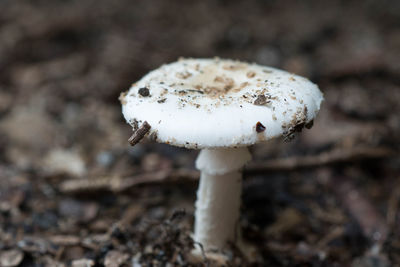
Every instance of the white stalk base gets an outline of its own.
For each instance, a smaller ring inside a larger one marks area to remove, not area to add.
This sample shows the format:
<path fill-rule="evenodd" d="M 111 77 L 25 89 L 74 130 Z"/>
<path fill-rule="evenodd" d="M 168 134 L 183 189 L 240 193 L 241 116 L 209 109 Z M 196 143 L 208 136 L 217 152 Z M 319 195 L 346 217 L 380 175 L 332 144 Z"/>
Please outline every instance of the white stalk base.
<path fill-rule="evenodd" d="M 201 170 L 201 174 L 196 204 L 194 240 L 202 245 L 205 251 L 221 250 L 226 246 L 228 242 L 235 242 L 240 240 L 239 219 L 241 202 L 242 182 L 242 166 L 251 159 L 250 154 L 246 148 L 228 149 L 202 150 L 196 162 L 197 168 Z"/>

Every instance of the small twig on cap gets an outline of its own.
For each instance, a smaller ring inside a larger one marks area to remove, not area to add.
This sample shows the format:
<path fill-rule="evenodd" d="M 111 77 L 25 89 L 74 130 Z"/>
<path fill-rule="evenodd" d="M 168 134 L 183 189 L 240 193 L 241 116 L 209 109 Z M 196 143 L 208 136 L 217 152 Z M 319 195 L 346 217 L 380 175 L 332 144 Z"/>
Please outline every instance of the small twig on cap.
<path fill-rule="evenodd" d="M 144 121 L 140 128 L 136 130 L 128 140 L 131 146 L 137 145 L 136 144 L 141 141 L 140 140 L 144 138 L 144 137 L 149 131 L 151 127 L 148 123 L 147 121 Z"/>

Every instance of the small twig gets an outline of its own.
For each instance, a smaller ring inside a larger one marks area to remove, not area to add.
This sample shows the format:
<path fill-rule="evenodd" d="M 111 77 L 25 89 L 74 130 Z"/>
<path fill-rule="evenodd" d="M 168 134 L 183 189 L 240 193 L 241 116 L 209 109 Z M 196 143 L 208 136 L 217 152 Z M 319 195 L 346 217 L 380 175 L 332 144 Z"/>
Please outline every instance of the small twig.
<path fill-rule="evenodd" d="M 111 191 L 116 193 L 126 191 L 136 186 L 146 184 L 169 183 L 186 181 L 191 182 L 197 181 L 200 176 L 199 171 L 187 169 L 165 169 L 156 172 L 144 173 L 134 175 L 122 176 L 106 176 L 93 179 L 72 179 L 64 181 L 59 187 L 61 192 L 72 194 L 86 192 Z M 384 148 L 359 148 L 359 149 L 348 151 L 349 150 L 333 151 L 327 152 L 317 155 L 302 157 L 301 156 L 282 159 L 270 160 L 250 165 L 244 169 L 244 175 L 252 175 L 258 173 L 286 171 L 291 171 L 299 169 L 317 167 L 339 163 L 351 162 L 357 160 L 362 160 L 374 158 L 382 158 L 392 155 L 394 151 Z"/>
<path fill-rule="evenodd" d="M 344 227 L 342 226 L 337 226 L 332 229 L 334 230 L 329 231 L 324 237 L 317 242 L 316 247 L 317 248 L 320 250 L 324 250 L 326 248 L 327 244 L 331 242 L 333 240 L 344 235 L 345 231 Z"/>
<path fill-rule="evenodd" d="M 150 183 L 156 183 L 166 181 L 169 176 L 171 171 L 168 169 L 164 170 L 163 170 L 155 172 L 145 173 L 129 177 L 123 178 L 117 179 L 119 180 L 114 180 L 112 184 L 110 184 L 110 187 L 111 191 L 116 193 L 125 191 L 130 189 L 138 185 Z"/>
<path fill-rule="evenodd" d="M 120 177 L 116 176 L 106 176 L 102 177 L 98 177 L 91 179 L 75 179 L 77 178 L 67 180 L 62 182 L 59 186 L 59 190 L 64 193 L 69 193 L 71 194 L 85 192 L 97 192 L 106 190 L 110 190 L 110 186 L 113 182 L 114 179 L 120 179 Z"/>
<path fill-rule="evenodd" d="M 178 170 L 164 169 L 159 171 L 142 173 L 128 176 L 121 176 L 117 175 L 113 176 L 105 176 L 97 178 L 87 179 L 70 179 L 63 182 L 59 185 L 59 190 L 64 193 L 73 194 L 77 194 L 87 192 L 111 191 L 112 192 L 117 193 L 126 191 L 134 187 L 145 184 L 151 184 L 188 181 L 190 182 L 197 181 L 199 177 L 199 172 L 195 170 L 177 169 Z"/>
<path fill-rule="evenodd" d="M 130 138 L 129 137 L 128 141 L 132 147 L 133 146 L 135 145 L 139 142 L 140 142 L 149 131 L 151 127 L 148 123 L 147 121 L 144 121 L 140 128 L 134 131 L 134 132 Z"/>
<path fill-rule="evenodd" d="M 359 224 L 364 234 L 374 242 L 374 243 L 383 244 L 387 237 L 389 230 L 385 220 L 382 215 L 378 212 L 374 206 L 360 191 L 353 183 L 351 180 L 340 176 L 330 177 L 328 185 L 342 204 L 343 206 L 349 213 Z"/>
<path fill-rule="evenodd" d="M 381 147 L 358 147 L 350 149 L 337 149 L 316 155 L 304 156 L 299 156 L 270 160 L 263 162 L 249 164 L 245 171 L 246 174 L 250 174 L 261 173 L 267 171 L 289 171 L 297 169 L 311 168 L 342 163 L 359 161 L 367 159 L 382 158 L 390 156 L 395 153 L 392 149 Z"/>
<path fill-rule="evenodd" d="M 163 170 L 156 172 L 151 172 L 139 174 L 127 177 L 115 176 L 106 176 L 94 179 L 73 179 L 67 180 L 61 183 L 59 187 L 60 191 L 64 193 L 74 194 L 86 192 L 90 192 L 109 191 L 117 193 L 121 192 L 142 184 L 151 183 L 151 184 L 163 181 L 167 179 L 170 175 L 170 170 Z"/>
<path fill-rule="evenodd" d="M 397 219 L 397 215 L 399 211 L 400 190 L 400 186 L 398 185 L 396 186 L 394 186 L 391 194 L 388 201 L 387 215 L 386 218 L 387 222 L 390 227 L 395 227 Z"/>

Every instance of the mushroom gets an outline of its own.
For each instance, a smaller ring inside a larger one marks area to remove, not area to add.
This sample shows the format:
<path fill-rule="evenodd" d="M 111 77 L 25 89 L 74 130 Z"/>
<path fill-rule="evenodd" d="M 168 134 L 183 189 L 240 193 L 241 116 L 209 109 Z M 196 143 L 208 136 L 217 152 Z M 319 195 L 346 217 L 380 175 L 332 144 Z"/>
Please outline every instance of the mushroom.
<path fill-rule="evenodd" d="M 221 250 L 230 242 L 240 243 L 240 232 L 238 228 L 241 201 L 242 169 L 251 158 L 248 146 L 280 136 L 290 139 L 305 126 L 309 127 L 319 111 L 323 96 L 317 86 L 305 78 L 280 70 L 264 66 L 236 61 L 216 58 L 212 59 L 182 59 L 163 66 L 149 73 L 131 87 L 128 92 L 122 93 L 120 98 L 124 117 L 135 129 L 143 132 L 142 126 L 146 126 L 147 136 L 158 142 L 193 149 L 201 149 L 195 164 L 201 173 L 195 211 L 194 240 L 202 245 L 206 251 Z"/>

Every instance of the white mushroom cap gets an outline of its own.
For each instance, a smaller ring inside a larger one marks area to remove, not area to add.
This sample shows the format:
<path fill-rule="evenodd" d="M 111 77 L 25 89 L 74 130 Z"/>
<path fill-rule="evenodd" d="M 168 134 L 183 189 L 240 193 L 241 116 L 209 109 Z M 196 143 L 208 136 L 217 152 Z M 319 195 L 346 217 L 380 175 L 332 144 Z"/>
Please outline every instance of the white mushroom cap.
<path fill-rule="evenodd" d="M 190 148 L 207 148 L 247 146 L 253 144 L 283 135 L 290 136 L 293 132 L 298 131 L 313 120 L 319 111 L 323 96 L 317 86 L 305 78 L 280 70 L 259 65 L 215 58 L 216 59 L 183 59 L 163 66 L 149 73 L 131 87 L 129 91 L 122 94 L 120 99 L 123 105 L 123 113 L 126 120 L 135 128 L 145 121 L 151 126 L 149 137 L 159 142 Z"/>

